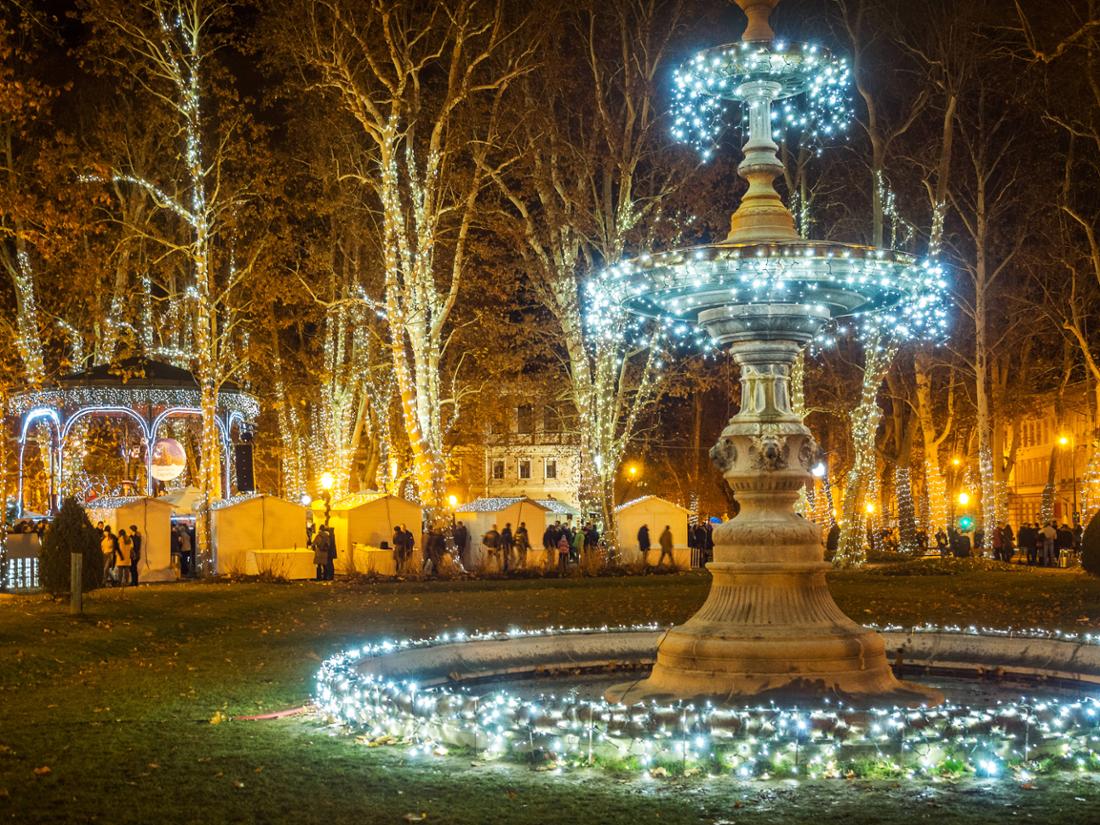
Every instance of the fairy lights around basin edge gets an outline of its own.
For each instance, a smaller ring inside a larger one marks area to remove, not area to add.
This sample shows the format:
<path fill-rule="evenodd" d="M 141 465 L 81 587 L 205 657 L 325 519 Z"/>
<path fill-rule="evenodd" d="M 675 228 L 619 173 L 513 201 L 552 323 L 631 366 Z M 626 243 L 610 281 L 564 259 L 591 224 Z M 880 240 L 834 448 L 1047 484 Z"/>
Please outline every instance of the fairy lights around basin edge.
<path fill-rule="evenodd" d="M 1025 698 L 988 707 L 956 705 L 916 709 L 892 707 L 858 709 L 827 700 L 812 707 L 783 707 L 775 704 L 728 708 L 680 703 L 627 706 L 577 697 L 576 690 L 524 699 L 499 688 L 480 695 L 444 687 L 423 688 L 411 680 L 392 680 L 359 673 L 356 666 L 365 659 L 400 651 L 448 644 L 612 632 L 657 632 L 657 624 L 614 628 L 554 628 L 486 633 L 446 633 L 432 639 L 387 641 L 347 651 L 324 662 L 317 676 L 316 704 L 329 717 L 375 743 L 406 743 L 410 754 L 443 755 L 452 747 L 471 749 L 488 759 L 542 760 L 559 768 L 594 764 L 634 768 L 644 777 L 674 772 L 739 778 L 829 778 L 862 775 L 918 778 L 967 773 L 987 777 L 1012 775 L 1024 782 L 1046 769 L 1100 771 L 1100 704 L 1094 699 L 1063 701 Z M 1100 644 L 1100 636 L 1034 629 L 1014 630 L 924 626 L 909 631 L 1007 636 Z"/>

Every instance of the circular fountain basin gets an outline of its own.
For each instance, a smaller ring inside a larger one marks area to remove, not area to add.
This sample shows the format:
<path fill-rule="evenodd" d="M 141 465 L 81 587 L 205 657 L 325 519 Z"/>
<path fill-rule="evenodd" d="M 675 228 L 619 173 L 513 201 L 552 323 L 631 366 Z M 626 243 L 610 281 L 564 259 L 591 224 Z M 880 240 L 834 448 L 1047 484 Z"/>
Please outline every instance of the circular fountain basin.
<path fill-rule="evenodd" d="M 328 717 L 367 737 L 438 753 L 457 747 L 475 750 L 481 757 L 544 761 L 559 765 L 630 765 L 640 771 L 682 769 L 752 778 L 850 776 L 862 769 L 912 776 L 957 772 L 994 776 L 1010 773 L 1026 777 L 1041 767 L 1100 771 L 1100 669 L 1100 644 L 1092 638 L 1047 633 L 945 629 L 880 629 L 896 667 L 918 673 L 944 691 L 948 703 L 937 707 L 854 707 L 830 697 L 797 705 L 766 703 L 720 707 L 705 703 L 640 703 L 628 706 L 606 702 L 601 693 L 610 683 L 646 676 L 664 629 L 636 628 L 520 631 L 377 645 L 347 652 L 327 661 L 318 674 L 317 704 Z"/>

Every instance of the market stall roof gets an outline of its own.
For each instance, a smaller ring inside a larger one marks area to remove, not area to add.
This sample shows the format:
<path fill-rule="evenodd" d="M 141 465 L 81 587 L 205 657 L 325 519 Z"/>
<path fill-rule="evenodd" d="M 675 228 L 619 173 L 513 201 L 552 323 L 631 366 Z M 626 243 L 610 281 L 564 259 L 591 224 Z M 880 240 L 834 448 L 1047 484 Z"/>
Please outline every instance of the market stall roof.
<path fill-rule="evenodd" d="M 454 511 L 461 513 L 486 512 L 497 512 L 505 510 L 513 505 L 522 502 L 530 503 L 544 510 L 552 509 L 541 502 L 522 496 L 516 497 L 494 497 L 480 498 L 465 504 L 458 505 Z"/>
<path fill-rule="evenodd" d="M 675 503 L 653 495 L 645 495 L 619 505 L 615 509 L 616 512 L 620 512 L 629 508 L 633 508 L 641 504 L 651 501 L 655 504 L 666 505 L 683 511 L 690 514 L 691 511 Z"/>
<path fill-rule="evenodd" d="M 60 377 L 55 385 L 13 394 L 9 402 L 9 413 L 18 415 L 38 407 L 49 407 L 59 409 L 99 406 L 150 407 L 199 407 L 201 403 L 199 384 L 194 374 L 184 368 L 142 358 L 128 358 L 113 364 L 100 365 Z M 255 397 L 241 389 L 237 384 L 227 381 L 222 384 L 218 393 L 218 406 L 222 411 L 239 413 L 251 421 L 259 415 L 259 404 Z"/>
<path fill-rule="evenodd" d="M 556 514 L 577 516 L 581 516 L 581 510 L 567 502 L 551 497 L 549 498 L 535 500 L 536 502 L 552 512 Z"/>

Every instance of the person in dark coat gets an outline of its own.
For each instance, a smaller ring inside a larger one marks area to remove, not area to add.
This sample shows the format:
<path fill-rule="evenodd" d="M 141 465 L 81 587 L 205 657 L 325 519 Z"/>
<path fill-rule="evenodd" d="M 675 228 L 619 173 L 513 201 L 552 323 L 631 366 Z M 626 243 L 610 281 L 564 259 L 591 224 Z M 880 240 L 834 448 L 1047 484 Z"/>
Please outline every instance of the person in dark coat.
<path fill-rule="evenodd" d="M 1010 525 L 1006 521 L 1002 528 L 1004 560 L 1007 564 L 1011 562 L 1014 554 L 1015 548 L 1016 537 Z"/>
<path fill-rule="evenodd" d="M 839 525 L 834 523 L 830 528 L 826 537 L 826 551 L 830 556 L 835 555 L 839 547 L 840 531 Z"/>
<path fill-rule="evenodd" d="M 327 558 L 324 569 L 324 580 L 329 581 L 334 581 L 334 564 L 337 557 L 337 550 L 334 531 L 332 527 L 323 528 L 326 538 L 325 547 L 327 554 Z"/>
<path fill-rule="evenodd" d="M 659 538 L 659 543 L 661 550 L 660 556 L 656 566 L 661 567 L 666 556 L 668 557 L 670 566 L 675 568 L 675 561 L 673 555 L 673 538 L 671 532 L 670 526 L 666 525 Z"/>
<path fill-rule="evenodd" d="M 506 573 L 512 566 L 512 552 L 514 548 L 514 539 L 510 523 L 506 523 L 503 529 L 500 533 L 500 546 L 502 558 L 502 568 Z"/>
<path fill-rule="evenodd" d="M 651 541 L 649 533 L 648 525 L 644 524 L 639 529 L 637 536 L 639 551 L 641 555 L 643 564 L 646 562 L 646 557 L 651 545 Z"/>
<path fill-rule="evenodd" d="M 131 586 L 138 586 L 138 564 L 142 556 L 143 536 L 135 525 L 131 525 L 131 538 L 132 542 L 130 571 L 131 569 Z"/>
<path fill-rule="evenodd" d="M 456 550 L 456 555 L 467 567 L 468 557 L 469 532 L 463 522 L 460 521 L 456 523 L 453 533 L 453 538 Z"/>

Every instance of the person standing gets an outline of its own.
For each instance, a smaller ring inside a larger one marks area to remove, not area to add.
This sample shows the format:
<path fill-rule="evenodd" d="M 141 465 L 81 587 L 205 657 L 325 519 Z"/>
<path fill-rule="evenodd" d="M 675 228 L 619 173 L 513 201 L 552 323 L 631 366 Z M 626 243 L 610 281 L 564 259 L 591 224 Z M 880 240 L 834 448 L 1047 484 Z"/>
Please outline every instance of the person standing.
<path fill-rule="evenodd" d="M 109 526 L 104 526 L 100 544 L 104 565 L 104 581 L 109 582 L 114 582 L 114 571 L 116 560 L 116 556 L 114 546 L 114 539 Z"/>
<path fill-rule="evenodd" d="M 1030 523 L 1023 522 L 1020 527 L 1018 534 L 1018 541 L 1020 549 L 1025 553 L 1025 560 L 1027 565 L 1034 565 L 1035 561 L 1035 537 Z"/>
<path fill-rule="evenodd" d="M 1003 552 L 1004 548 L 1003 537 L 1003 531 L 1000 525 L 996 525 L 993 530 L 991 542 L 994 560 L 1003 561 Z"/>
<path fill-rule="evenodd" d="M 453 533 L 453 537 L 456 553 L 456 557 L 464 566 L 469 567 L 469 561 L 467 552 L 469 541 L 469 532 L 463 522 L 458 521 L 455 526 Z"/>
<path fill-rule="evenodd" d="M 142 557 L 143 543 L 143 536 L 135 525 L 130 525 L 130 535 L 132 544 L 131 551 L 131 557 L 130 576 L 131 586 L 138 586 L 139 581 L 138 564 Z"/>
<path fill-rule="evenodd" d="M 563 531 L 559 536 L 556 547 L 558 556 L 558 567 L 560 573 L 565 574 L 568 569 L 570 550 L 570 545 L 567 534 Z"/>
<path fill-rule="evenodd" d="M 643 566 L 647 564 L 647 555 L 651 546 L 651 542 L 647 523 L 643 524 L 639 529 L 637 536 L 638 545 Z"/>
<path fill-rule="evenodd" d="M 671 567 L 675 568 L 675 563 L 673 555 L 673 538 L 671 532 L 670 526 L 666 525 L 659 538 L 659 543 L 661 551 L 657 566 L 660 567 L 667 555 Z"/>
<path fill-rule="evenodd" d="M 192 556 L 192 546 L 189 532 L 183 524 L 178 525 L 179 547 L 181 562 L 181 574 L 189 576 L 193 576 L 195 572 L 194 560 Z"/>
<path fill-rule="evenodd" d="M 527 563 L 527 553 L 530 547 L 530 543 L 528 531 L 524 522 L 521 522 L 516 531 L 514 539 L 518 560 L 518 567 L 525 570 Z"/>
<path fill-rule="evenodd" d="M 324 528 L 320 528 L 314 535 L 312 545 L 314 556 L 313 561 L 316 570 L 315 581 L 324 581 L 328 554 L 325 542 Z"/>
<path fill-rule="evenodd" d="M 507 573 L 512 566 L 512 554 L 514 547 L 514 542 L 513 535 L 510 523 L 506 523 L 500 534 L 500 544 L 502 560 L 502 570 Z"/>
<path fill-rule="evenodd" d="M 1050 566 L 1053 562 L 1055 545 L 1057 540 L 1058 534 L 1054 521 L 1050 521 L 1040 532 L 1042 541 L 1042 550 L 1039 561 L 1039 566 Z"/>
<path fill-rule="evenodd" d="M 127 585 L 132 561 L 131 550 L 132 552 L 132 541 L 127 534 L 125 529 L 120 529 L 116 538 L 117 544 L 117 555 L 116 570 L 118 578 L 118 584 L 123 587 Z"/>
<path fill-rule="evenodd" d="M 490 529 L 483 536 L 482 542 L 487 558 L 493 561 L 493 564 L 499 569 L 500 535 L 494 523 Z"/>
<path fill-rule="evenodd" d="M 1016 537 L 1013 530 L 1007 520 L 1002 527 L 1005 557 L 1004 559 L 1006 563 L 1011 563 L 1014 554 Z"/>
<path fill-rule="evenodd" d="M 324 572 L 324 579 L 327 581 L 334 581 L 334 568 L 337 555 L 337 551 L 334 530 L 332 527 L 323 527 L 322 529 L 326 536 L 326 540 L 325 544 L 327 555 Z"/>

